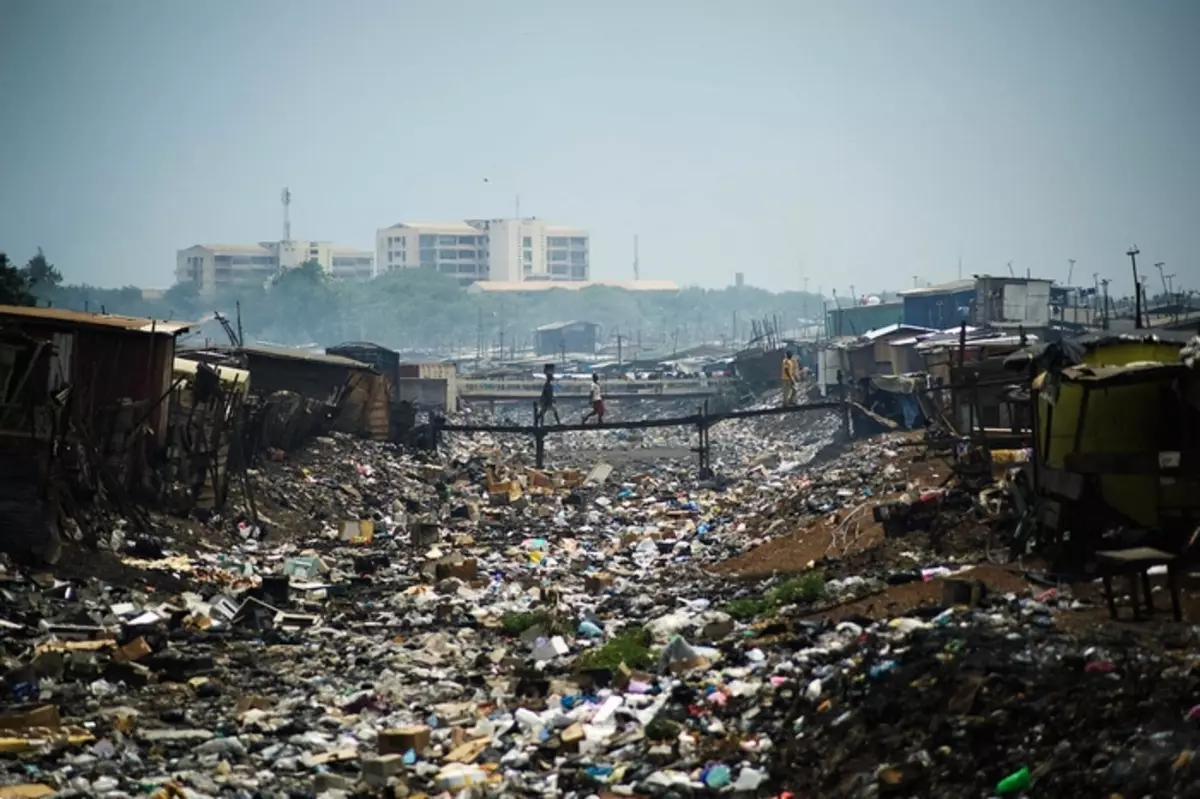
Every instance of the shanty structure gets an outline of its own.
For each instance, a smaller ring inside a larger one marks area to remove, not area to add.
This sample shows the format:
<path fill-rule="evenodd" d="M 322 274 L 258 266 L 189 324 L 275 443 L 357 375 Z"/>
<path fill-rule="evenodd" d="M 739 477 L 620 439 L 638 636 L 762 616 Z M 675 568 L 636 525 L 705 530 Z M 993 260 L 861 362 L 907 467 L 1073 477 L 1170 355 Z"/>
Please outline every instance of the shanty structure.
<path fill-rule="evenodd" d="M 203 351 L 184 352 L 182 357 L 209 362 L 231 359 L 250 372 L 254 394 L 266 396 L 284 392 L 329 407 L 334 429 L 378 439 L 387 439 L 389 434 L 389 381 L 371 365 L 341 356 L 289 347 L 256 344 L 237 347 L 221 347 Z"/>
<path fill-rule="evenodd" d="M 596 352 L 599 325 L 591 322 L 583 321 L 571 321 L 548 324 L 535 329 L 535 351 L 538 356 L 571 353 L 592 354 Z"/>
<path fill-rule="evenodd" d="M 24 402 L 38 404 L 49 396 L 70 388 L 72 406 L 77 418 L 91 420 L 94 431 L 105 435 L 142 423 L 152 431 L 156 443 L 164 442 L 166 430 L 165 401 L 171 386 L 177 336 L 189 329 L 186 325 L 167 321 L 49 308 L 0 306 L 0 327 L 8 336 L 8 342 L 0 345 L 0 403 L 6 408 L 4 419 L 11 424 L 13 413 Z"/>
<path fill-rule="evenodd" d="M 976 279 L 969 278 L 930 286 L 910 289 L 899 292 L 903 305 L 903 323 L 937 329 L 942 329 L 971 320 L 971 310 L 976 298 Z"/>
<path fill-rule="evenodd" d="M 78 499 L 103 493 L 138 530 L 147 528 L 128 492 L 153 482 L 152 455 L 162 450 L 167 438 L 169 401 L 176 338 L 187 326 L 166 321 L 48 308 L 0 306 L 0 549 L 32 554 L 52 563 L 61 551 L 60 522 L 71 518 L 82 519 L 81 528 L 87 524 L 86 514 L 79 516 Z"/>
<path fill-rule="evenodd" d="M 872 305 L 856 305 L 828 308 L 826 312 L 825 333 L 827 338 L 863 335 L 869 331 L 904 322 L 904 307 L 902 302 L 889 302 Z"/>
<path fill-rule="evenodd" d="M 399 352 L 371 342 L 356 341 L 343 343 L 332 347 L 326 348 L 325 353 L 329 355 L 347 358 L 357 362 L 370 365 L 377 371 L 388 379 L 391 385 L 391 399 L 396 399 L 396 385 L 400 375 L 401 358 Z"/>

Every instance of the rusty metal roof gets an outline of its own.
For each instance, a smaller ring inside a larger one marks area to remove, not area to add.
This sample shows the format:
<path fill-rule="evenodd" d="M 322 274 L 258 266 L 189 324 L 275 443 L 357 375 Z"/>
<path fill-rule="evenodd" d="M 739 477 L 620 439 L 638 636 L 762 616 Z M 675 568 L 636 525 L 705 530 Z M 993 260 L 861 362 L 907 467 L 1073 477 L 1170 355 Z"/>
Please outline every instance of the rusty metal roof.
<path fill-rule="evenodd" d="M 74 325 L 118 329 L 134 332 L 152 333 L 175 336 L 189 329 L 189 325 L 184 323 L 108 314 L 98 314 L 59 308 L 48 308 L 0 305 L 0 321 L 7 319 L 26 319 L 70 326 Z"/>
<path fill-rule="evenodd" d="M 373 366 L 347 357 L 316 351 L 281 346 L 258 344 L 251 344 L 240 347 L 221 346 L 208 348 L 213 351 L 288 360 L 292 360 L 331 365 L 366 371 L 375 371 Z"/>

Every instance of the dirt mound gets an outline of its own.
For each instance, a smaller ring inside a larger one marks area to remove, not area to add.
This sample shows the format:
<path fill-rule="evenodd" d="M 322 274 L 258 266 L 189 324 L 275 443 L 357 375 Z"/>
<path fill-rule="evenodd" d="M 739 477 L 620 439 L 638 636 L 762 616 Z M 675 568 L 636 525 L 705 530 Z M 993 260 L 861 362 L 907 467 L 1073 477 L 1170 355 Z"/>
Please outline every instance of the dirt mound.
<path fill-rule="evenodd" d="M 884 591 L 814 614 L 813 618 L 827 618 L 838 620 L 854 617 L 864 617 L 880 619 L 902 615 L 918 607 L 944 605 L 944 579 L 936 578 L 929 580 L 920 580 L 893 586 Z M 1031 586 L 1020 571 L 998 566 L 986 565 L 975 567 L 955 576 L 955 579 L 976 580 L 984 584 L 990 594 L 999 595 L 1010 593 L 1024 594 Z"/>
<path fill-rule="evenodd" d="M 716 565 L 710 570 L 715 574 L 746 578 L 766 576 L 776 573 L 795 573 L 809 568 L 811 563 L 826 558 L 840 558 L 872 548 L 884 541 L 883 529 L 872 518 L 869 509 L 865 511 L 831 515 L 811 522 L 806 527 L 771 540 L 739 556 Z"/>

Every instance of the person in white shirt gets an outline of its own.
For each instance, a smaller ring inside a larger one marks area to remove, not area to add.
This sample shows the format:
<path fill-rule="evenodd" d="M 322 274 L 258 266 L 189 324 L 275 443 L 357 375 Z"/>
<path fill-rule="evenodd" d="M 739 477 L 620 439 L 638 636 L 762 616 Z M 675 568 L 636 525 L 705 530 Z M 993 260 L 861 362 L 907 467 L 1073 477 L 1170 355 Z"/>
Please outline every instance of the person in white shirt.
<path fill-rule="evenodd" d="M 593 416 L 597 418 L 597 424 L 603 424 L 605 412 L 605 407 L 601 391 L 599 374 L 593 373 L 590 391 L 591 410 L 584 414 L 582 423 L 586 424 Z"/>

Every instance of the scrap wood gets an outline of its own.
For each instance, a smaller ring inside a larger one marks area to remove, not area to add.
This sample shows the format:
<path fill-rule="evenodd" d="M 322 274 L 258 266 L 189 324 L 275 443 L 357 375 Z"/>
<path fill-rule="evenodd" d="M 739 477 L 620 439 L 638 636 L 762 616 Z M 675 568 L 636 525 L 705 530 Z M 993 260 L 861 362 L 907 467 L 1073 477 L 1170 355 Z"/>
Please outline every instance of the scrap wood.
<path fill-rule="evenodd" d="M 18 736 L 0 736 L 0 754 L 18 754 L 37 750 L 50 745 L 66 745 L 75 746 L 94 742 L 96 737 L 82 727 L 68 726 L 56 729 L 44 728 L 30 728 L 24 731 L 26 734 Z"/>
<path fill-rule="evenodd" d="M 38 799 L 58 793 L 55 789 L 41 783 L 25 783 L 23 784 L 0 786 L 0 799 Z"/>

